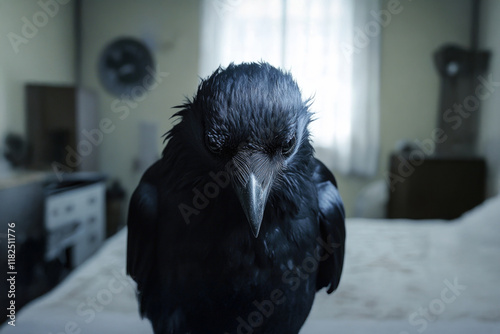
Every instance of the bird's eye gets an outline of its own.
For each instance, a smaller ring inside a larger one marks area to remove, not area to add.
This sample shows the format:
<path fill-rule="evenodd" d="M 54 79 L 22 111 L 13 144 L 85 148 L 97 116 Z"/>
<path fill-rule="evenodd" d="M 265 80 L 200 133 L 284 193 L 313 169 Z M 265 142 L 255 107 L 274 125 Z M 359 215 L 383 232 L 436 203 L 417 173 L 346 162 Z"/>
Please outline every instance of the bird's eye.
<path fill-rule="evenodd" d="M 222 147 L 220 144 L 214 137 L 210 136 L 206 136 L 206 144 L 208 148 L 212 153 L 217 154 L 221 153 L 222 151 Z"/>
<path fill-rule="evenodd" d="M 290 155 L 295 147 L 296 140 L 294 135 L 293 137 L 283 144 L 282 149 L 282 154 L 286 156 Z"/>

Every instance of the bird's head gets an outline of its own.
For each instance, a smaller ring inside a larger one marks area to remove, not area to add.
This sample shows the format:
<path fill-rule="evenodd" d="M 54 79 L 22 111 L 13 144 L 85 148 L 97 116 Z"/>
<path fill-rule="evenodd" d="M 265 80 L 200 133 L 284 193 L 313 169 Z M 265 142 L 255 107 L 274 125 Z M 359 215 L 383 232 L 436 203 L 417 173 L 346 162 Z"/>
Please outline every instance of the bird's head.
<path fill-rule="evenodd" d="M 237 196 L 255 237 L 258 236 L 267 202 L 274 188 L 279 187 L 285 174 L 304 167 L 312 155 L 312 148 L 309 141 L 309 133 L 307 127 L 311 118 L 308 109 L 308 101 L 303 100 L 299 88 L 290 74 L 282 71 L 266 63 L 245 63 L 238 65 L 231 64 L 225 69 L 220 68 L 200 84 L 197 93 L 182 115 L 183 122 L 198 123 L 189 127 L 192 132 L 190 140 L 198 149 L 201 161 L 212 168 L 220 170 L 224 168 L 229 172 L 232 186 Z"/>

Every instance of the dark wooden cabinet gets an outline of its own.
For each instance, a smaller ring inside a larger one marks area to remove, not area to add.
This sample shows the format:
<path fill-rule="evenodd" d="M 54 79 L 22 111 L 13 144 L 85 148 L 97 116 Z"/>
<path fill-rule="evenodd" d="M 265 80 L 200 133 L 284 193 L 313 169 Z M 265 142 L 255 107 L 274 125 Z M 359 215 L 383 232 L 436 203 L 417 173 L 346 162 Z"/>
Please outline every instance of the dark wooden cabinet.
<path fill-rule="evenodd" d="M 485 197 L 486 167 L 484 159 L 471 159 L 425 158 L 420 160 L 414 159 L 407 155 L 401 154 L 394 154 L 390 156 L 389 177 L 389 200 L 387 210 L 387 218 L 434 219 L 454 219 L 484 201 Z"/>
<path fill-rule="evenodd" d="M 98 126 L 98 112 L 96 95 L 85 89 L 68 86 L 55 86 L 30 84 L 26 86 L 27 134 L 30 151 L 30 159 L 29 168 L 37 170 L 54 169 L 53 162 L 65 167 L 70 171 L 98 171 L 98 142 L 92 137 Z"/>

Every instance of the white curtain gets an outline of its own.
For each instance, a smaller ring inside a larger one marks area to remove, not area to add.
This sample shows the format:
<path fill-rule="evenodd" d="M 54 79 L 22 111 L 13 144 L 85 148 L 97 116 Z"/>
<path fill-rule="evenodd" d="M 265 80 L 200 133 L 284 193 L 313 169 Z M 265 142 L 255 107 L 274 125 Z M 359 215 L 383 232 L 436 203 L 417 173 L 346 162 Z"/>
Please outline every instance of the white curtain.
<path fill-rule="evenodd" d="M 312 108 L 316 119 L 311 125 L 314 143 L 319 157 L 329 166 L 343 173 L 369 176 L 376 173 L 379 141 L 379 63 L 381 26 L 376 19 L 379 8 L 379 0 L 206 0 L 202 3 L 200 74 L 204 78 L 220 65 L 225 66 L 232 62 L 264 61 L 290 71 L 301 87 L 304 98 L 313 97 Z"/>

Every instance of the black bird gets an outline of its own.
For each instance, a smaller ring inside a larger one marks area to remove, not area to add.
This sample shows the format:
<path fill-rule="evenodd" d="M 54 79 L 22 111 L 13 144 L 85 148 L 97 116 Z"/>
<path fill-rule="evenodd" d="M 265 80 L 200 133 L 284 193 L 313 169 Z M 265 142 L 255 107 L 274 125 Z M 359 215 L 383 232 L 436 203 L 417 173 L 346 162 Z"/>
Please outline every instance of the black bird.
<path fill-rule="evenodd" d="M 308 101 L 302 99 L 300 90 L 291 75 L 266 63 L 244 63 L 217 70 L 200 84 L 195 96 L 184 104 L 176 115 L 182 119 L 167 134 L 168 141 L 161 158 L 146 171 L 131 199 L 128 220 L 127 272 L 136 281 L 141 315 L 150 318 L 155 334 L 174 333 L 298 333 L 310 311 L 316 292 L 325 286 L 329 294 L 338 287 L 343 265 L 345 232 L 343 204 L 337 189 L 335 178 L 321 162 L 314 158 L 308 128 L 311 117 Z"/>

